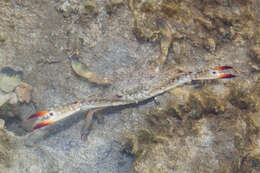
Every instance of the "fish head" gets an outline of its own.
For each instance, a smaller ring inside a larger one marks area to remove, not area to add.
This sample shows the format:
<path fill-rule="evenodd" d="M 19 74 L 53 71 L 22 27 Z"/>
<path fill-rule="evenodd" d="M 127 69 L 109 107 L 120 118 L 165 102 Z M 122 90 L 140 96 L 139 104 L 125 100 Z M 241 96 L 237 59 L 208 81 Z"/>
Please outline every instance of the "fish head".
<path fill-rule="evenodd" d="M 27 119 L 28 120 L 32 119 L 37 118 L 37 119 L 33 125 L 33 128 L 31 129 L 35 130 L 52 124 L 66 118 L 67 117 L 79 111 L 80 111 L 81 105 L 81 103 L 79 102 L 75 102 L 72 104 L 66 105 L 53 108 L 49 110 L 46 110 L 38 112 L 29 116 Z"/>

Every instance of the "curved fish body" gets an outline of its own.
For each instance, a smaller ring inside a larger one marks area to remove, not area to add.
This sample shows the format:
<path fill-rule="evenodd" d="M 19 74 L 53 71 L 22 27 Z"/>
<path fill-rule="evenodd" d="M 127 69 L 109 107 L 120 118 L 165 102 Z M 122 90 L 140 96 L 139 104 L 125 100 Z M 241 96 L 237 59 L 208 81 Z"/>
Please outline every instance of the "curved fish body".
<path fill-rule="evenodd" d="M 120 100 L 112 100 L 78 101 L 71 104 L 56 107 L 49 110 L 42 111 L 32 115 L 27 119 L 38 118 L 33 127 L 33 130 L 52 124 L 65 118 L 76 113 L 77 112 L 82 111 L 95 110 L 89 112 L 92 112 L 88 114 L 86 120 L 86 127 L 83 128 L 88 132 L 84 134 L 88 134 L 92 119 L 93 113 L 97 110 L 103 109 L 108 107 L 112 107 L 133 104 L 137 104 L 148 99 L 155 97 L 164 93 L 174 88 L 178 87 L 195 80 L 210 80 L 215 79 L 232 78 L 236 76 L 230 73 L 225 73 L 226 69 L 227 71 L 233 68 L 229 66 L 222 66 L 214 69 L 205 70 L 196 72 L 180 72 L 176 74 L 171 77 L 168 76 L 166 80 L 161 84 L 154 88 L 150 88 L 148 87 L 141 91 L 134 93 L 129 93 L 121 97 Z"/>

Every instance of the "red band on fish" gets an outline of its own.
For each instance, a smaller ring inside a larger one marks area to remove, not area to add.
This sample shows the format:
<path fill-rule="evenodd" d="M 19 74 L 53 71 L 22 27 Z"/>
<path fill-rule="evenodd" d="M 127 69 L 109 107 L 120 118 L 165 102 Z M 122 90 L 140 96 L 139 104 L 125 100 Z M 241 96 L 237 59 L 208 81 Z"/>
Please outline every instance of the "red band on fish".
<path fill-rule="evenodd" d="M 231 74 L 223 73 L 225 74 L 220 74 L 219 78 L 223 79 L 224 78 L 230 78 L 237 77 L 235 75 Z"/>
<path fill-rule="evenodd" d="M 37 113 L 36 113 L 28 117 L 27 120 L 38 117 L 44 116 L 50 111 L 42 111 Z"/>
<path fill-rule="evenodd" d="M 33 129 L 34 130 L 38 129 L 45 126 L 52 124 L 54 122 L 48 121 L 43 121 L 39 123 L 34 126 Z"/>
<path fill-rule="evenodd" d="M 233 68 L 230 66 L 221 66 L 216 68 L 215 69 L 215 70 L 220 71 L 231 69 Z"/>

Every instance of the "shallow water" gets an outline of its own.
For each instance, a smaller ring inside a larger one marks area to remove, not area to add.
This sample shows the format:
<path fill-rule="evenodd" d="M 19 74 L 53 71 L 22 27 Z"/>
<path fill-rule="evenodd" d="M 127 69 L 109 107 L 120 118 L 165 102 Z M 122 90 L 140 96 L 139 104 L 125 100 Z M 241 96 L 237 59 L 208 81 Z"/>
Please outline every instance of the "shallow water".
<path fill-rule="evenodd" d="M 37 1 L 33 0 L 23 1 L 0 1 L 0 68 L 9 67 L 23 72 L 23 81 L 31 85 L 33 89 L 31 103 L 3 104 L 0 109 L 0 119 L 5 120 L 5 129 L 0 128 L 0 167 L 3 172 L 98 172 L 102 173 L 133 172 L 244 172 L 260 172 L 259 145 L 259 120 L 258 115 L 260 111 L 259 74 L 259 31 L 260 3 L 256 0 L 246 2 L 208 1 L 194 2 L 189 0 L 181 1 L 107 1 L 102 0 L 92 1 Z M 104 116 L 103 120 L 99 118 L 94 120 L 93 128 L 86 142 L 80 140 L 80 133 L 86 112 L 82 112 L 49 127 L 31 132 L 31 124 L 25 119 L 30 115 L 41 110 L 45 110 L 55 106 L 73 102 L 79 99 L 91 100 L 97 97 L 110 98 L 120 95 L 122 90 L 129 88 L 131 83 L 135 86 L 139 84 L 152 86 L 156 82 L 148 83 L 149 78 L 139 71 L 147 72 L 148 67 L 158 67 L 159 73 L 167 69 L 179 67 L 187 71 L 206 69 L 227 64 L 234 67 L 239 77 L 229 80 L 198 82 L 186 85 L 142 104 L 125 107 L 107 109 L 98 113 L 97 117 Z M 101 86 L 79 76 L 72 70 L 69 57 L 77 53 L 93 73 L 116 80 L 117 86 Z M 157 26 L 158 19 L 165 21 L 165 26 Z M 5 89 L 1 97 L 11 91 Z"/>

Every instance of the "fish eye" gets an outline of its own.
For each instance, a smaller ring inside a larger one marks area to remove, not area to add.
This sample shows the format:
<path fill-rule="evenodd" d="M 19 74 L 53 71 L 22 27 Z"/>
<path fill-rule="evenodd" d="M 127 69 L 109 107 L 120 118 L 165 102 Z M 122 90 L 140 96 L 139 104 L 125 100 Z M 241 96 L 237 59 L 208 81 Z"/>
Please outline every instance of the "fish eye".
<path fill-rule="evenodd" d="M 212 72 L 213 75 L 216 75 L 217 73 L 214 69 Z"/>
<path fill-rule="evenodd" d="M 49 114 L 50 116 L 54 116 L 55 115 L 53 111 L 49 112 Z"/>

